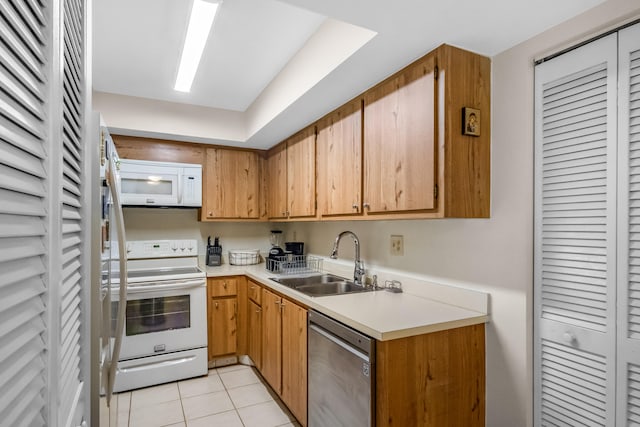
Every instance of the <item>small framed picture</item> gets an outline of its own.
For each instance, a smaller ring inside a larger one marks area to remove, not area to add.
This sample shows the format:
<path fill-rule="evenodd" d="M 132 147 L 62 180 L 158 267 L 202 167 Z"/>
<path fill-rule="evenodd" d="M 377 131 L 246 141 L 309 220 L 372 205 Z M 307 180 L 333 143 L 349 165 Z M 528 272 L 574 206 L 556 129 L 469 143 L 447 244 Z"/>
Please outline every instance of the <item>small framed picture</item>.
<path fill-rule="evenodd" d="M 480 136 L 480 110 L 468 107 L 464 107 L 462 110 L 462 134 L 465 135 L 476 136 Z"/>

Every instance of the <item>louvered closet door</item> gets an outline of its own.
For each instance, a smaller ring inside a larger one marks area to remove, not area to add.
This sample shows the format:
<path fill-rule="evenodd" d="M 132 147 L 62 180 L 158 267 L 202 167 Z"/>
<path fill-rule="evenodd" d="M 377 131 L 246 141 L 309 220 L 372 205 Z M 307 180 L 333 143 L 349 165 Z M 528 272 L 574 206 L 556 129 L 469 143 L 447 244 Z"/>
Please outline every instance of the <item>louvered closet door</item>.
<path fill-rule="evenodd" d="M 615 300 L 616 268 L 615 264 L 616 166 L 616 85 L 617 73 L 616 36 L 612 35 L 536 66 L 535 74 L 535 217 L 534 278 L 534 425 L 551 426 L 612 426 L 615 418 Z"/>
<path fill-rule="evenodd" d="M 83 263 L 89 263 L 88 253 L 83 253 L 84 244 L 83 237 L 89 233 L 83 233 L 83 162 L 84 120 L 84 30 L 83 26 L 84 4 L 83 0 L 64 0 L 62 4 L 63 33 L 62 60 L 63 67 L 62 80 L 62 148 L 58 153 L 61 157 L 61 175 L 62 190 L 60 215 L 62 220 L 61 239 L 62 282 L 60 293 L 60 339 L 59 384 L 60 396 L 59 425 L 79 425 L 83 417 L 84 404 L 81 400 L 83 388 L 83 375 L 81 365 L 83 356 L 81 350 L 82 320 L 88 321 L 88 316 L 82 318 L 82 301 L 89 297 L 82 289 L 83 281 L 90 281 L 88 277 L 83 277 Z"/>
<path fill-rule="evenodd" d="M 47 138 L 47 92 L 46 81 L 50 78 L 47 72 L 48 40 L 50 12 L 43 1 L 14 2 L 2 1 L 0 5 L 0 425 L 12 426 L 25 425 L 47 425 L 46 401 L 48 394 L 46 366 L 46 328 L 45 295 L 48 287 L 45 260 L 47 240 L 45 223 L 47 218 L 46 191 L 48 181 L 45 168 Z"/>
<path fill-rule="evenodd" d="M 619 199 L 618 300 L 618 338 L 617 413 L 618 425 L 639 426 L 640 422 L 640 24 L 619 31 L 619 142 Z"/>

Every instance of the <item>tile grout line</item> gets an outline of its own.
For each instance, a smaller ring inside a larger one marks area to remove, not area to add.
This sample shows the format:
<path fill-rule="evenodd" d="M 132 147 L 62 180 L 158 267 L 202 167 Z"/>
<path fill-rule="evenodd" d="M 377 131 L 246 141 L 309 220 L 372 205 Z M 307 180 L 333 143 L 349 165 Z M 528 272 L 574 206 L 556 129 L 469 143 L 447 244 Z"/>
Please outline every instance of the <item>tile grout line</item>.
<path fill-rule="evenodd" d="M 180 404 L 182 411 L 183 418 L 185 427 L 188 427 L 186 415 L 184 407 L 182 393 L 179 385 L 179 381 L 176 382 L 176 387 L 178 388 L 178 392 L 179 396 Z"/>

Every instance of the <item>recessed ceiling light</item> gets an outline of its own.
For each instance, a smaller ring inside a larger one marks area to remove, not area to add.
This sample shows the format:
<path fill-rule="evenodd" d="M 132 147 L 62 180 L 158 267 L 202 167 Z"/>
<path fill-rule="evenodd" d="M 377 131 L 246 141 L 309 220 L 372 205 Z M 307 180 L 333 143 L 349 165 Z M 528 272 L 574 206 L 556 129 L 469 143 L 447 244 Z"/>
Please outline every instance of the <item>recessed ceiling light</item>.
<path fill-rule="evenodd" d="M 194 0 L 178 72 L 174 88 L 176 91 L 189 92 L 191 88 L 195 74 L 198 68 L 203 51 L 220 2 L 218 1 L 214 2 L 202 0 Z"/>

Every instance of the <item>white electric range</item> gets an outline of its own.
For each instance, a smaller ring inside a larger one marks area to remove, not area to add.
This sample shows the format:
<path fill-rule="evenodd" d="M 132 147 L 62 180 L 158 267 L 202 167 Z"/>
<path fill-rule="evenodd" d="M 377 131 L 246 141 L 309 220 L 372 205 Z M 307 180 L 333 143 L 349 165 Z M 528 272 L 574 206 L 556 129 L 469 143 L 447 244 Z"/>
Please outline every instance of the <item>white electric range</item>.
<path fill-rule="evenodd" d="M 198 266 L 197 240 L 144 240 L 146 241 L 127 241 L 128 272 L 127 303 L 122 344 L 113 391 L 119 392 L 202 375 L 208 372 L 207 350 L 206 274 Z M 115 283 L 112 288 L 113 298 L 112 310 L 117 313 L 118 288 L 119 284 Z"/>

